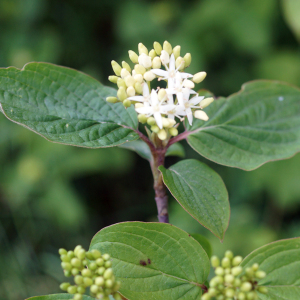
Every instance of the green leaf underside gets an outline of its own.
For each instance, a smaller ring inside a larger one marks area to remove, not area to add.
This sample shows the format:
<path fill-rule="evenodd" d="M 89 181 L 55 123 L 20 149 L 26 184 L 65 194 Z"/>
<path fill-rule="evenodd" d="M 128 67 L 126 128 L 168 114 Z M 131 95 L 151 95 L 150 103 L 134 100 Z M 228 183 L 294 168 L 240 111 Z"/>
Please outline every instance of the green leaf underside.
<path fill-rule="evenodd" d="M 300 89 L 281 82 L 260 80 L 247 83 L 243 86 L 241 91 L 228 97 L 227 99 L 223 98 L 217 100 L 205 109 L 210 119 L 206 122 L 199 120 L 195 120 L 192 127 L 188 126 L 188 130 L 192 131 L 187 140 L 191 147 L 200 154 L 213 161 L 220 164 L 247 170 L 252 170 L 269 161 L 287 158 L 292 156 L 300 150 Z"/>
<path fill-rule="evenodd" d="M 259 294 L 259 299 L 266 300 L 293 300 L 300 299 L 300 238 L 292 238 L 294 239 L 281 240 L 264 246 L 255 250 L 244 259 L 241 265 L 244 267 L 248 267 L 256 263 L 260 264 L 260 269 L 267 273 L 266 277 L 258 282 L 259 285 L 262 285 L 267 287 L 269 291 L 267 295 Z"/>
<path fill-rule="evenodd" d="M 200 285 L 207 279 L 210 267 L 208 257 L 200 244 L 185 232 L 169 224 L 160 223 L 126 222 L 117 224 L 104 228 L 95 235 L 91 243 L 90 249 L 97 249 L 112 256 L 113 268 L 115 275 L 122 283 L 120 291 L 125 297 L 131 300 L 135 300 L 196 299 L 200 299 L 202 292 Z"/>
<path fill-rule="evenodd" d="M 65 293 L 61 294 L 56 294 L 40 296 L 37 296 L 26 299 L 28 300 L 69 300 L 73 299 L 74 295 L 69 294 Z M 95 299 L 91 297 L 86 295 L 83 295 L 83 300 L 92 300 Z"/>
<path fill-rule="evenodd" d="M 116 95 L 116 90 L 103 86 L 100 82 L 81 72 L 68 68 L 46 63 L 28 63 L 22 70 L 12 67 L 0 69 L 0 102 L 2 111 L 8 119 L 26 127 L 53 142 L 78 146 L 96 148 L 114 146 L 137 139 L 138 135 L 131 130 L 138 127 L 137 117 L 133 107 L 126 110 L 122 104 L 110 104 L 105 101 L 106 97 Z"/>
<path fill-rule="evenodd" d="M 227 190 L 220 176 L 205 164 L 193 159 L 184 160 L 166 169 L 162 166 L 158 167 L 163 176 L 163 181 L 174 197 L 185 210 L 200 223 L 222 240 L 229 223 L 230 214 L 230 210 Z"/>
<path fill-rule="evenodd" d="M 150 161 L 151 159 L 151 153 L 150 149 L 146 143 L 144 141 L 138 140 L 139 141 L 134 141 L 130 142 L 120 145 L 121 148 L 127 149 L 135 152 L 143 158 Z M 185 153 L 184 149 L 182 145 L 178 143 L 175 143 L 168 148 L 165 156 L 173 156 L 184 157 Z"/>
<path fill-rule="evenodd" d="M 209 258 L 212 256 L 212 248 L 210 243 L 208 239 L 205 237 L 203 235 L 190 233 L 190 234 L 196 241 L 200 243 L 200 244 L 206 252 Z"/>

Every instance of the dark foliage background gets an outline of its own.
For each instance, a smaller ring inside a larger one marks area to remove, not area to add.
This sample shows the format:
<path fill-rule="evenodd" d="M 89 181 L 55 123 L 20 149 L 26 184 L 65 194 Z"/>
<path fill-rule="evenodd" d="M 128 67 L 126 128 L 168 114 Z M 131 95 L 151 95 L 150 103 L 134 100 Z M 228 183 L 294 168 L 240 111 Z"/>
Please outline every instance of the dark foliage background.
<path fill-rule="evenodd" d="M 112 74 L 110 63 L 112 59 L 119 61 L 128 60 L 127 49 L 137 50 L 137 43 L 142 42 L 149 48 L 155 40 L 162 42 L 167 39 L 174 45 L 181 44 L 183 52 L 191 52 L 194 61 L 188 72 L 206 71 L 208 75 L 202 86 L 217 95 L 226 96 L 239 90 L 242 83 L 255 79 L 278 79 L 300 86 L 300 58 L 297 40 L 300 31 L 293 22 L 293 12 L 283 9 L 280 1 L 266 0 L 239 1 L 235 0 L 204 0 L 200 1 L 168 0 L 159 1 L 133 0 L 116 1 L 108 0 L 0 0 L 0 67 L 13 65 L 20 68 L 28 61 L 46 61 L 78 69 L 95 77 L 105 84 L 109 84 L 107 76 Z M 72 248 L 79 243 L 88 248 L 90 239 L 100 229 L 113 223 L 132 220 L 156 221 L 156 208 L 153 199 L 152 180 L 148 163 L 133 153 L 119 148 L 91 150 L 52 144 L 31 132 L 10 122 L 0 114 L 0 299 L 19 300 L 30 296 L 58 292 L 59 283 L 63 280 L 57 249 L 61 247 Z M 184 230 L 201 233 L 211 241 L 215 253 L 220 254 L 229 247 L 236 253 L 245 255 L 257 247 L 277 239 L 300 236 L 300 154 L 288 160 L 269 163 L 254 171 L 250 172 L 224 167 L 205 161 L 220 174 L 228 187 L 232 211 L 231 222 L 223 244 L 188 215 L 173 198 L 170 202 L 171 222 Z M 185 145 L 187 157 L 205 160 Z M 175 163 L 177 158 L 168 158 L 167 165 Z"/>

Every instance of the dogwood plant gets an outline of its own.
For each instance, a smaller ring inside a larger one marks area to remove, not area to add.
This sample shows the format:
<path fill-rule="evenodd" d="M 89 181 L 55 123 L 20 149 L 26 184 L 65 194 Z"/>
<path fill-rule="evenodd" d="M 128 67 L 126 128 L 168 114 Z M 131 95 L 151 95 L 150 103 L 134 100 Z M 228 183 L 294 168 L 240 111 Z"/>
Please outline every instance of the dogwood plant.
<path fill-rule="evenodd" d="M 168 189 L 172 195 L 189 214 L 222 241 L 230 219 L 230 210 L 226 188 L 220 176 L 204 163 L 194 159 L 184 159 L 165 169 L 165 157 L 171 155 L 183 158 L 185 154 L 180 141 L 185 140 L 196 152 L 215 163 L 250 171 L 269 161 L 288 158 L 300 150 L 300 90 L 288 84 L 276 81 L 260 80 L 244 84 L 239 92 L 227 97 L 214 97 L 211 93 L 196 86 L 205 79 L 206 73 L 202 71 L 194 75 L 185 71 L 191 63 L 191 53 L 180 57 L 181 46 L 172 47 L 169 42 L 164 42 L 162 46 L 156 41 L 150 51 L 140 42 L 137 53 L 129 51 L 130 63 L 112 61 L 112 68 L 116 74 L 109 77 L 110 81 L 117 84 L 118 89 L 107 87 L 91 77 L 73 69 L 46 63 L 28 63 L 20 70 L 13 67 L 0 69 L 0 110 L 10 120 L 27 128 L 53 142 L 87 148 L 122 147 L 133 151 L 149 161 L 153 176 L 155 197 L 158 213 L 158 223 L 126 222 L 117 224 L 101 229 L 94 237 L 87 252 L 80 245 L 72 251 L 60 250 L 63 270 L 66 276 L 74 277 L 75 286 L 65 281 L 60 287 L 69 294 L 57 294 L 32 298 L 38 300 L 81 299 L 125 299 L 134 300 L 197 299 L 238 300 L 249 299 L 272 300 L 279 299 L 294 300 L 300 298 L 300 237 L 278 241 L 259 248 L 243 259 L 227 251 L 222 261 L 213 256 L 211 260 L 216 275 L 208 283 L 211 249 L 209 243 L 203 236 L 188 233 L 168 223 Z"/>

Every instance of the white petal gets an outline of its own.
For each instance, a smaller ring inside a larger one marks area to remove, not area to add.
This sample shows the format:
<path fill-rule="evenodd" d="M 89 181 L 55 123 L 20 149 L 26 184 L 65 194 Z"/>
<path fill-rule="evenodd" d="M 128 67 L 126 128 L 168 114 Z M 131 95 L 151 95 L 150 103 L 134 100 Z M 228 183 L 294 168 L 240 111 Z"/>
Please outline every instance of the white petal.
<path fill-rule="evenodd" d="M 147 83 L 145 81 L 143 84 L 143 96 L 145 97 L 149 96 L 149 88 Z"/>
<path fill-rule="evenodd" d="M 181 72 L 179 73 L 181 77 L 181 78 L 185 79 L 193 77 L 193 75 L 188 73 Z"/>
<path fill-rule="evenodd" d="M 173 94 L 167 94 L 168 100 L 168 104 L 172 104 L 170 105 L 174 104 L 174 101 Z"/>
<path fill-rule="evenodd" d="M 173 53 L 170 58 L 169 69 L 171 71 L 175 71 L 175 57 Z"/>
<path fill-rule="evenodd" d="M 162 77 L 167 77 L 168 75 L 168 71 L 167 71 L 160 69 L 152 69 L 151 71 L 155 74 Z"/>
<path fill-rule="evenodd" d="M 152 106 L 156 106 L 159 102 L 158 100 L 158 96 L 155 90 L 153 89 L 152 88 L 151 95 L 151 104 Z"/>
<path fill-rule="evenodd" d="M 187 117 L 190 125 L 192 125 L 193 117 L 193 116 L 192 112 L 190 108 L 188 108 L 187 110 L 186 108 Z"/>
<path fill-rule="evenodd" d="M 159 128 L 162 129 L 163 125 L 162 127 L 162 118 L 160 113 L 158 112 L 154 113 L 153 115 Z"/>
<path fill-rule="evenodd" d="M 130 97 L 127 99 L 135 101 L 144 102 L 145 100 L 146 99 L 142 96 L 134 96 Z"/>
<path fill-rule="evenodd" d="M 197 96 L 199 97 L 194 97 L 190 99 L 189 103 L 194 104 L 192 105 L 196 105 L 200 103 L 204 98 L 204 96 Z"/>
<path fill-rule="evenodd" d="M 178 95 L 177 96 L 178 102 L 180 106 L 184 106 L 184 103 L 183 94 L 184 93 L 180 92 L 176 94 Z"/>
<path fill-rule="evenodd" d="M 149 106 L 147 107 L 143 106 L 145 107 L 137 108 L 134 109 L 139 113 L 144 114 L 152 114 L 153 112 L 153 108 Z"/>

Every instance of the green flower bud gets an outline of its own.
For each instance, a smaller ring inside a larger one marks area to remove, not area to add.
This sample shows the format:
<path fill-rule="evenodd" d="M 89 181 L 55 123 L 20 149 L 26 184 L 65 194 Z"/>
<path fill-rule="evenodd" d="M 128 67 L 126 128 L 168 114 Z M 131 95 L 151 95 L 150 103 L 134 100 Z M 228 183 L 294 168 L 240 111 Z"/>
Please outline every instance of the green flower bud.
<path fill-rule="evenodd" d="M 112 293 L 112 290 L 108 288 L 104 289 L 104 294 L 108 296 L 109 295 Z"/>
<path fill-rule="evenodd" d="M 249 292 L 246 296 L 246 299 L 248 300 L 252 300 L 257 299 L 256 294 L 254 291 Z"/>
<path fill-rule="evenodd" d="M 104 297 L 104 293 L 100 292 L 102 293 L 98 293 L 96 296 L 96 299 L 102 299 L 103 300 L 105 296 Z"/>
<path fill-rule="evenodd" d="M 164 41 L 163 46 L 163 50 L 164 50 L 170 55 L 172 54 L 173 50 L 171 45 L 168 41 Z"/>
<path fill-rule="evenodd" d="M 63 248 L 60 248 L 58 251 L 60 255 L 66 255 L 67 254 L 67 250 Z"/>
<path fill-rule="evenodd" d="M 86 258 L 90 260 L 93 260 L 94 258 L 92 253 L 90 252 L 86 252 Z"/>
<path fill-rule="evenodd" d="M 155 79 L 156 77 L 156 76 L 153 72 L 149 71 L 147 71 L 146 73 L 145 71 L 144 78 L 145 80 L 150 82 L 151 81 Z"/>
<path fill-rule="evenodd" d="M 117 81 L 117 85 L 120 89 L 120 87 L 124 87 L 126 90 L 127 87 L 124 79 L 120 78 L 119 77 Z"/>
<path fill-rule="evenodd" d="M 99 267 L 101 268 L 98 268 L 97 272 L 99 275 L 103 275 L 105 271 L 105 268 L 103 267 Z"/>
<path fill-rule="evenodd" d="M 88 267 L 90 270 L 95 271 L 98 267 L 97 263 L 95 262 L 91 262 Z"/>
<path fill-rule="evenodd" d="M 77 288 L 77 292 L 81 294 L 84 294 L 86 290 L 84 286 L 78 286 Z"/>
<path fill-rule="evenodd" d="M 153 61 L 152 62 L 152 68 L 155 69 L 160 69 L 161 67 L 161 61 L 160 57 L 154 57 Z"/>
<path fill-rule="evenodd" d="M 208 290 L 208 294 L 213 297 L 216 296 L 218 291 L 216 290 L 218 289 L 213 288 L 209 288 Z"/>
<path fill-rule="evenodd" d="M 257 290 L 261 293 L 263 294 L 267 294 L 268 292 L 268 288 L 264 286 L 259 286 Z"/>
<path fill-rule="evenodd" d="M 231 274 L 231 268 L 225 268 L 224 271 L 225 274 Z"/>
<path fill-rule="evenodd" d="M 122 298 L 119 293 L 114 293 L 116 294 L 113 294 L 114 299 L 117 300 L 122 300 Z"/>
<path fill-rule="evenodd" d="M 221 264 L 223 268 L 227 268 L 230 267 L 230 259 L 226 257 L 225 256 L 222 260 Z"/>
<path fill-rule="evenodd" d="M 151 126 L 156 125 L 156 122 L 154 117 L 149 117 L 147 121 L 147 124 Z"/>
<path fill-rule="evenodd" d="M 233 258 L 232 263 L 233 266 L 237 266 L 242 262 L 243 258 L 241 256 L 237 256 Z M 209 99 L 211 98 L 207 98 L 201 101 L 202 102 L 206 100 Z M 213 102 L 214 101 L 213 97 L 212 100 L 213 101 L 209 100 L 210 101 Z M 203 109 L 203 107 L 201 106 L 202 104 L 201 102 L 200 105 Z M 206 105 L 207 107 L 210 103 L 207 105 Z M 206 104 L 205 102 L 204 104 Z"/>
<path fill-rule="evenodd" d="M 159 139 L 162 140 L 166 140 L 167 138 L 167 133 L 165 129 L 160 129 L 158 133 L 157 134 Z"/>
<path fill-rule="evenodd" d="M 177 136 L 178 134 L 178 130 L 175 128 L 173 127 L 169 129 L 169 132 L 171 136 Z"/>
<path fill-rule="evenodd" d="M 204 121 L 206 121 L 210 118 L 208 116 L 204 111 L 200 110 L 196 110 L 194 113 L 194 117 Z"/>
<path fill-rule="evenodd" d="M 137 94 L 143 94 L 143 87 L 141 83 L 140 82 L 136 82 L 134 86 L 135 90 Z"/>
<path fill-rule="evenodd" d="M 69 286 L 67 290 L 68 293 L 71 294 L 76 294 L 77 292 L 77 287 L 75 286 Z"/>
<path fill-rule="evenodd" d="M 64 273 L 65 277 L 69 277 L 73 275 L 72 274 L 70 270 L 64 270 Z"/>
<path fill-rule="evenodd" d="M 190 53 L 186 53 L 184 57 L 183 58 L 185 62 L 185 67 L 188 67 L 191 63 L 192 57 L 191 59 L 191 54 Z"/>
<path fill-rule="evenodd" d="M 240 287 L 242 283 L 242 281 L 238 278 L 236 278 L 233 283 L 234 286 L 236 287 Z"/>
<path fill-rule="evenodd" d="M 147 119 L 146 115 L 142 114 L 139 114 L 138 117 L 139 122 L 143 124 L 145 124 L 146 123 L 148 118 Z"/>
<path fill-rule="evenodd" d="M 61 265 L 62 268 L 67 271 L 71 271 L 72 267 L 72 265 L 70 263 L 66 262 L 62 262 Z"/>
<path fill-rule="evenodd" d="M 233 283 L 234 279 L 234 276 L 230 274 L 226 274 L 228 275 L 225 275 L 224 279 L 226 283 L 231 283 L 229 284 Z"/>
<path fill-rule="evenodd" d="M 214 277 L 210 280 L 209 285 L 211 287 L 216 287 L 219 283 L 217 279 L 217 277 Z"/>
<path fill-rule="evenodd" d="M 240 290 L 243 292 L 247 292 L 251 291 L 252 287 L 252 284 L 248 282 L 244 282 L 241 286 Z"/>
<path fill-rule="evenodd" d="M 129 53 L 129 57 L 131 61 L 135 64 L 139 63 L 138 62 L 138 56 L 134 51 L 130 50 L 128 51 Z"/>
<path fill-rule="evenodd" d="M 224 269 L 221 267 L 217 267 L 215 270 L 215 274 L 217 275 L 221 275 L 220 276 L 224 275 Z"/>
<path fill-rule="evenodd" d="M 113 281 L 111 279 L 107 279 L 105 282 L 105 287 L 110 288 L 114 287 L 113 286 Z"/>
<path fill-rule="evenodd" d="M 121 71 L 122 69 L 120 65 L 115 61 L 113 60 L 111 63 L 114 73 L 118 76 L 122 75 L 121 74 Z"/>
<path fill-rule="evenodd" d="M 62 262 L 70 262 L 71 260 L 69 256 L 65 254 L 63 254 L 63 256 L 62 254 L 60 258 Z"/>
<path fill-rule="evenodd" d="M 224 300 L 225 298 L 225 296 L 223 295 L 218 295 L 216 298 L 216 300 Z"/>
<path fill-rule="evenodd" d="M 104 265 L 106 268 L 110 268 L 112 266 L 112 262 L 110 261 L 106 261 Z"/>
<path fill-rule="evenodd" d="M 75 276 L 79 274 L 79 269 L 77 268 L 72 268 L 71 273 L 74 277 Z"/>
<path fill-rule="evenodd" d="M 131 68 L 127 62 L 123 61 L 122 62 L 122 67 L 124 68 L 129 72 L 131 72 Z"/>
<path fill-rule="evenodd" d="M 82 261 L 77 258 L 72 258 L 71 261 L 71 265 L 75 267 L 80 268 L 82 266 L 81 262 Z"/>
<path fill-rule="evenodd" d="M 83 279 L 83 283 L 84 287 L 87 287 L 92 285 L 93 284 L 93 280 L 92 279 L 88 277 L 84 277 Z"/>
<path fill-rule="evenodd" d="M 139 74 L 143 75 L 146 71 L 145 67 L 141 66 L 143 65 L 137 64 L 136 64 L 134 68 L 134 70 L 135 70 L 137 74 Z"/>
<path fill-rule="evenodd" d="M 120 289 L 121 283 L 120 281 L 116 281 L 114 284 L 113 290 L 116 291 L 118 291 Z"/>
<path fill-rule="evenodd" d="M 179 46 L 175 46 L 173 49 L 173 53 L 175 57 L 175 59 L 178 59 L 176 58 L 180 56 L 180 54 L 181 46 L 177 45 Z"/>
<path fill-rule="evenodd" d="M 91 285 L 90 287 L 90 291 L 95 294 L 97 294 L 98 290 L 98 286 L 96 285 Z"/>
<path fill-rule="evenodd" d="M 77 257 L 77 252 L 82 249 L 83 249 L 81 245 L 77 245 L 74 249 L 74 253 Z"/>
<path fill-rule="evenodd" d="M 259 279 L 262 279 L 266 277 L 266 272 L 262 271 L 258 271 L 255 273 L 255 277 Z"/>
<path fill-rule="evenodd" d="M 246 300 L 246 296 L 245 293 L 241 292 L 238 293 L 238 298 L 236 299 L 241 300 Z"/>
<path fill-rule="evenodd" d="M 82 276 L 87 277 L 91 277 L 92 275 L 92 274 L 91 270 L 85 268 L 85 270 L 84 268 L 81 272 Z"/>
<path fill-rule="evenodd" d="M 123 102 L 124 107 L 128 107 L 127 108 L 131 106 L 131 101 L 127 99 L 123 101 Z"/>
<path fill-rule="evenodd" d="M 210 300 L 211 298 L 211 296 L 207 293 L 201 296 L 201 300 Z"/>
<path fill-rule="evenodd" d="M 157 57 L 157 54 L 155 50 L 153 49 L 149 52 L 149 57 L 150 55 L 151 59 L 155 59 L 153 58 Z"/>
<path fill-rule="evenodd" d="M 108 269 L 106 269 L 103 275 L 104 279 L 111 279 L 111 278 L 113 274 L 113 270 L 110 268 Z"/>
<path fill-rule="evenodd" d="M 203 81 L 207 75 L 207 73 L 205 72 L 199 72 L 197 73 L 193 76 L 192 81 L 196 83 L 199 83 Z M 228 251 L 232 254 L 232 258 L 233 257 L 233 253 L 230 251 Z"/>
<path fill-rule="evenodd" d="M 81 250 L 78 250 L 77 254 L 76 254 L 79 259 L 81 260 L 85 259 L 86 253 L 87 252 L 83 249 L 79 249 Z M 117 98 L 115 97 L 110 97 L 113 98 L 117 101 Z"/>
<path fill-rule="evenodd" d="M 122 101 L 125 101 L 123 100 L 127 99 L 127 95 L 124 87 L 121 86 L 118 91 L 117 94 L 118 99 Z M 92 256 L 93 258 L 94 260 L 94 256 Z"/>
<path fill-rule="evenodd" d="M 107 97 L 106 100 L 108 103 L 117 103 L 118 101 L 117 97 Z"/>
<path fill-rule="evenodd" d="M 71 259 L 74 257 L 75 257 L 75 256 L 74 252 L 70 250 L 70 251 L 67 252 L 68 257 Z"/>
<path fill-rule="evenodd" d="M 133 86 L 129 86 L 126 91 L 128 97 L 132 97 L 135 96 L 135 90 Z"/>
<path fill-rule="evenodd" d="M 230 289 L 230 288 L 226 290 L 225 293 L 226 297 L 233 298 L 235 294 L 235 293 L 234 289 Z"/>
<path fill-rule="evenodd" d="M 95 280 L 95 284 L 98 286 L 103 286 L 105 282 L 104 278 L 102 277 L 96 277 Z"/>
<path fill-rule="evenodd" d="M 218 257 L 216 256 L 212 256 L 211 259 L 211 263 L 212 267 L 216 268 L 220 265 L 220 261 Z"/>
<path fill-rule="evenodd" d="M 114 75 L 112 75 L 108 77 L 108 80 L 111 82 L 116 84 L 119 77 Z"/>
<path fill-rule="evenodd" d="M 176 68 L 176 69 L 183 70 L 185 67 L 185 62 L 183 58 L 179 56 L 176 60 L 175 64 Z"/>
<path fill-rule="evenodd" d="M 254 272 L 258 270 L 259 268 L 259 264 L 258 263 L 254 263 L 251 268 L 252 268 L 252 269 Z"/>
<path fill-rule="evenodd" d="M 248 268 L 245 269 L 245 272 L 248 276 L 253 277 L 254 276 L 254 272 L 253 269 L 248 267 Z"/>
<path fill-rule="evenodd" d="M 101 299 L 104 300 L 110 300 L 109 296 L 105 296 Z M 108 295 L 110 294 L 109 292 Z"/>
<path fill-rule="evenodd" d="M 64 291 L 68 291 L 67 290 L 70 285 L 70 283 L 66 282 L 61 284 L 60 285 L 60 289 Z"/>
<path fill-rule="evenodd" d="M 225 257 L 227 257 L 230 261 L 233 257 L 233 252 L 229 250 L 225 252 Z"/>
<path fill-rule="evenodd" d="M 82 276 L 78 275 L 76 277 L 75 275 L 74 282 L 78 285 L 79 285 L 83 284 L 83 280 L 84 278 Z"/>
<path fill-rule="evenodd" d="M 155 52 L 158 54 L 156 55 L 160 55 L 162 50 L 162 47 L 160 43 L 156 42 L 154 42 L 153 46 L 155 50 Z"/>
<path fill-rule="evenodd" d="M 142 55 L 140 54 L 145 53 L 147 56 L 148 54 L 148 49 L 141 43 L 138 44 L 139 55 Z"/>
<path fill-rule="evenodd" d="M 231 273 L 235 276 L 237 276 L 241 274 L 243 270 L 242 267 L 238 266 L 236 267 L 235 267 L 231 269 Z"/>
<path fill-rule="evenodd" d="M 83 298 L 83 296 L 79 293 L 77 294 L 75 294 L 73 300 L 82 300 Z"/>
<path fill-rule="evenodd" d="M 135 85 L 135 79 L 130 75 L 124 78 L 125 84 L 127 87 L 133 86 L 132 87 Z"/>

